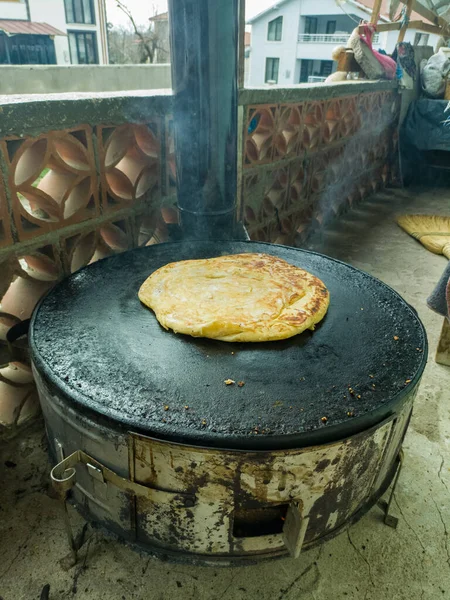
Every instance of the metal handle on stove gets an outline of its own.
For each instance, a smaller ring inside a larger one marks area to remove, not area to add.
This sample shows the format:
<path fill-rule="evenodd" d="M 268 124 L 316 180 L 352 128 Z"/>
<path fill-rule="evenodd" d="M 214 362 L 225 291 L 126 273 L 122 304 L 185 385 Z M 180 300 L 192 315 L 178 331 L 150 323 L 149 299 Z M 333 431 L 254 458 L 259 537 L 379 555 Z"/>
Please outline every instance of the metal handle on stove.
<path fill-rule="evenodd" d="M 80 465 L 85 465 L 91 477 L 105 483 L 113 485 L 123 491 L 139 497 L 143 497 L 156 502 L 162 502 L 170 500 L 172 502 L 179 503 L 180 508 L 188 506 L 191 507 L 196 504 L 196 499 L 195 495 L 183 492 L 170 492 L 148 487 L 122 477 L 92 457 L 81 450 L 78 450 L 58 463 L 51 471 L 51 480 L 54 488 L 59 497 L 65 500 L 68 493 L 76 483 L 76 467 Z"/>
<path fill-rule="evenodd" d="M 114 486 L 124 492 L 139 497 L 143 497 L 153 502 L 168 505 L 169 502 L 176 507 L 181 508 L 193 507 L 196 503 L 196 499 L 194 495 L 181 492 L 169 492 L 147 487 L 122 477 L 92 457 L 81 450 L 77 450 L 54 466 L 50 475 L 53 488 L 63 504 L 66 532 L 74 564 L 78 561 L 78 551 L 82 543 L 76 541 L 71 524 L 67 507 L 67 502 L 71 489 L 76 485 L 77 473 L 77 467 L 85 466 L 90 476 L 97 481 Z"/>

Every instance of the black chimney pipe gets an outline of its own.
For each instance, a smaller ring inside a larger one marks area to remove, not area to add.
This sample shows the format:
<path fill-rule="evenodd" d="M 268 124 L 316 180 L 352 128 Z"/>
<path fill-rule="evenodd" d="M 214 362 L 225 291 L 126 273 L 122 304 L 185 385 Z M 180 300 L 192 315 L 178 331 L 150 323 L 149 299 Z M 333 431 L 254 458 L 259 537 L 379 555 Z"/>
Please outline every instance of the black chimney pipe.
<path fill-rule="evenodd" d="M 195 239 L 232 239 L 235 224 L 237 177 L 237 84 L 238 0 L 169 0 L 169 18 L 171 53 L 172 84 L 174 95 L 174 123 L 178 203 L 182 236 Z"/>

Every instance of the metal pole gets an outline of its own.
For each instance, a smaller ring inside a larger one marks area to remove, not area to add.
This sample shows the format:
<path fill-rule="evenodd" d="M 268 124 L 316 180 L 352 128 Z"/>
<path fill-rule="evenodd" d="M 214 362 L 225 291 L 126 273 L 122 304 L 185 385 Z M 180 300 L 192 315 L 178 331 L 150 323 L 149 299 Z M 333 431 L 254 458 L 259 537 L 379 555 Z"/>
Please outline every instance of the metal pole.
<path fill-rule="evenodd" d="M 232 239 L 235 222 L 237 178 L 237 90 L 238 0 L 169 0 L 169 20 L 171 49 L 172 83 L 174 95 L 174 122 L 178 201 L 180 223 L 184 237 L 199 239 Z"/>
<path fill-rule="evenodd" d="M 245 72 L 245 0 L 238 0 L 239 4 L 239 21 L 238 25 L 239 39 L 238 47 L 239 51 L 238 58 L 239 71 L 238 80 L 238 85 L 239 89 L 244 88 Z"/>

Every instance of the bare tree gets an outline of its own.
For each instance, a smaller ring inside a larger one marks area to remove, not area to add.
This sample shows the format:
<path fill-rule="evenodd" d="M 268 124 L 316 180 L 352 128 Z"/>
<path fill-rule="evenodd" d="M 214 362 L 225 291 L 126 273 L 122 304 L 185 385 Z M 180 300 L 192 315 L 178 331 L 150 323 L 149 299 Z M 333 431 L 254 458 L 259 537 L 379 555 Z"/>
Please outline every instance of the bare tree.
<path fill-rule="evenodd" d="M 126 4 L 120 0 L 116 0 L 117 6 L 128 18 L 135 35 L 139 41 L 141 56 L 140 63 L 153 63 L 155 58 L 156 51 L 159 47 L 158 41 L 158 37 L 155 32 L 153 25 L 149 23 L 147 29 L 137 25 L 133 16 L 130 10 Z M 153 5 L 153 13 L 156 14 L 156 10 Z"/>
<path fill-rule="evenodd" d="M 131 27 L 119 26 L 114 26 L 110 23 L 108 23 L 108 35 L 109 57 L 111 64 L 135 64 L 141 62 L 141 53 L 139 45 L 137 44 L 134 32 Z"/>

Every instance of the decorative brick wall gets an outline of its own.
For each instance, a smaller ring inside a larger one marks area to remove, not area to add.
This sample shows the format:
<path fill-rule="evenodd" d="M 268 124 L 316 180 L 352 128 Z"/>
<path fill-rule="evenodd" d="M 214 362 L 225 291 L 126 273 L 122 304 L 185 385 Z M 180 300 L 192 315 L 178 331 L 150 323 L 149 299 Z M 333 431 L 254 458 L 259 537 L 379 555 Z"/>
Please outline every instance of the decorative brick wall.
<path fill-rule="evenodd" d="M 0 108 L 0 436 L 14 433 L 37 415 L 39 408 L 24 341 L 15 342 L 13 360 L 5 339 L 9 329 L 30 316 L 39 298 L 62 278 L 99 259 L 132 248 L 167 240 L 168 224 L 178 221 L 175 206 L 175 166 L 170 93 L 133 92 L 126 94 L 92 94 L 3 97 Z M 240 141 L 239 210 L 252 239 L 300 245 L 309 231 L 344 211 L 396 177 L 397 131 L 399 100 L 394 84 L 387 82 L 356 82 L 337 85 L 297 86 L 291 89 L 241 90 L 240 95 L 240 116 L 243 134 Z"/>
<path fill-rule="evenodd" d="M 312 230 L 349 209 L 361 200 L 398 177 L 397 149 L 397 128 L 400 105 L 399 95 L 391 82 L 349 83 L 339 85 L 304 87 L 279 92 L 277 100 L 276 90 L 242 90 L 240 101 L 244 102 L 241 192 L 240 210 L 251 239 L 292 245 L 301 244 Z"/>
<path fill-rule="evenodd" d="M 2 173 L 0 184 L 0 363 L 0 435 L 13 434 L 40 411 L 24 343 L 19 341 L 13 347 L 15 359 L 11 360 L 6 341 L 6 335 L 10 327 L 29 317 L 38 300 L 60 279 L 88 264 L 117 252 L 165 240 L 167 236 L 166 222 L 176 220 L 174 189 L 174 161 L 170 119 L 166 114 L 171 108 L 171 96 L 160 98 L 105 95 L 86 99 L 63 95 L 66 108 L 61 111 L 61 100 L 48 101 L 44 98 L 3 105 L 2 136 L 0 143 L 0 162 Z M 136 102 L 146 106 L 136 111 Z M 98 111 L 98 103 L 103 104 L 103 111 Z"/>

